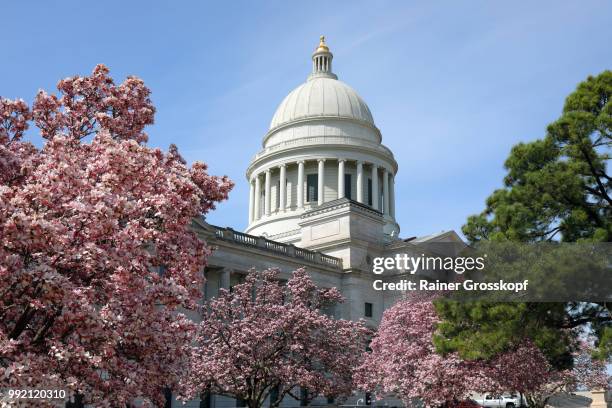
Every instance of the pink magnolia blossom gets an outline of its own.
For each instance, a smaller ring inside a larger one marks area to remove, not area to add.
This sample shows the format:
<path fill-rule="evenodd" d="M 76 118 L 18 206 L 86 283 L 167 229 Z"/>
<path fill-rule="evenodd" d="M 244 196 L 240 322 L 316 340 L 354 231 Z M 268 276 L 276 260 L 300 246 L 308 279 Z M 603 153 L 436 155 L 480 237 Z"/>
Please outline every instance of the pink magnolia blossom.
<path fill-rule="evenodd" d="M 443 356 L 437 353 L 432 341 L 432 337 L 440 320 L 437 315 L 431 298 L 421 296 L 402 300 L 385 312 L 377 333 L 370 346 L 372 350 L 357 371 L 356 380 L 362 389 L 377 392 L 379 398 L 387 393 L 396 395 L 408 405 L 418 399 L 428 406 L 436 406 L 467 398 L 474 392 L 488 392 L 519 391 L 523 393 L 535 393 L 552 380 L 550 376 L 551 370 L 546 358 L 536 346 L 530 343 L 524 343 L 490 361 L 463 361 L 455 352 Z"/>
<path fill-rule="evenodd" d="M 465 363 L 457 356 L 453 354 L 444 357 L 436 353 L 431 339 L 439 320 L 430 299 L 405 299 L 384 312 L 382 321 L 375 336 L 370 345 L 372 350 L 357 371 L 356 380 L 362 389 L 376 392 L 378 397 L 393 393 L 408 405 L 418 399 L 423 401 L 426 406 L 436 406 L 448 401 L 465 398 L 470 392 L 469 379 L 482 380 L 474 370 L 476 364 Z M 475 381 L 474 386 L 480 385 Z"/>
<path fill-rule="evenodd" d="M 0 100 L 0 387 L 59 387 L 83 395 L 85 402 L 100 406 L 123 406 L 138 397 L 157 404 L 161 404 L 163 388 L 175 384 L 186 361 L 188 345 L 192 340 L 195 326 L 180 310 L 194 308 L 201 297 L 202 271 L 209 251 L 189 228 L 193 218 L 213 208 L 215 202 L 226 198 L 232 184 L 229 180 L 208 175 L 204 164 L 197 163 L 189 169 L 173 146 L 168 153 L 145 146 L 144 126 L 153 122 L 154 109 L 148 97 L 149 91 L 139 79 L 131 78 L 116 86 L 104 66 L 97 66 L 91 76 L 67 78 L 58 84 L 59 96 L 39 92 L 31 112 L 23 101 Z M 41 150 L 21 140 L 32 118 L 46 140 Z"/>
<path fill-rule="evenodd" d="M 41 90 L 36 97 L 33 107 L 33 117 L 44 138 L 51 139 L 61 133 L 71 138 L 79 140 L 96 133 L 100 127 L 106 129 L 113 138 L 141 142 L 146 142 L 147 136 L 143 131 L 145 126 L 153 123 L 155 109 L 149 98 L 150 91 L 139 78 L 129 77 L 121 84 L 117 86 L 108 74 L 109 70 L 103 65 L 97 65 L 90 77 L 70 77 L 59 81 L 57 86 L 61 96 L 50 95 Z"/>
<path fill-rule="evenodd" d="M 336 397 L 348 394 L 355 388 L 352 379 L 353 369 L 358 363 L 365 348 L 368 331 L 362 323 L 333 318 L 323 313 L 321 309 L 334 305 L 343 299 L 336 289 L 318 289 L 304 270 L 300 269 L 294 272 L 292 277 L 284 287 L 279 280 L 277 271 L 252 272 L 248 274 L 244 283 L 234 286 L 232 292 L 222 289 L 220 295 L 206 303 L 196 343 L 193 349 L 189 374 L 185 378 L 183 384 L 183 396 L 187 398 L 209 392 L 221 394 L 243 399 L 250 408 L 261 407 L 268 396 L 276 396 L 271 402 L 271 406 L 277 406 L 287 394 L 299 399 L 299 387 L 307 388 L 309 400 L 318 395 Z"/>
<path fill-rule="evenodd" d="M 27 104 L 22 100 L 17 100 L 13 101 L 0 97 L 0 188 L 17 184 L 23 182 L 23 178 L 30 172 L 32 167 L 38 156 L 36 148 L 30 143 L 24 142 L 21 140 L 25 131 L 28 129 L 30 120 L 32 115 Z"/>
<path fill-rule="evenodd" d="M 581 389 L 594 390 L 610 388 L 611 379 L 607 372 L 606 363 L 593 358 L 594 347 L 592 341 L 580 340 L 577 345 L 573 356 L 574 360 L 573 368 L 566 370 L 556 370 L 545 361 L 529 368 L 536 370 L 533 377 L 539 376 L 541 380 L 533 382 L 527 388 L 514 378 L 510 378 L 509 386 L 514 386 L 515 389 L 524 393 L 529 406 L 535 408 L 542 408 L 546 407 L 550 398 L 557 394 L 572 392 Z M 524 350 L 517 352 L 515 358 L 520 359 L 530 358 L 527 354 L 532 354 L 531 359 L 544 359 L 542 355 L 535 357 L 533 351 Z M 502 356 L 494 362 L 498 364 L 513 363 Z"/>

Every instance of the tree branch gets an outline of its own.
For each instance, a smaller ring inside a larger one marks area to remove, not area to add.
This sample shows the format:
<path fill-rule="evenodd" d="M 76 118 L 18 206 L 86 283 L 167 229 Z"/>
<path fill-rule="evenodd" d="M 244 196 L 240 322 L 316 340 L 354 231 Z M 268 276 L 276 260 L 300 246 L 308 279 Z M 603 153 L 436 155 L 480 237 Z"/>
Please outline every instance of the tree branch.
<path fill-rule="evenodd" d="M 595 168 L 591 158 L 587 152 L 581 146 L 580 150 L 582 153 L 589 166 L 591 173 L 595 179 L 597 185 L 600 192 L 600 196 L 604 199 L 612 206 L 612 199 L 608 195 L 606 189 L 601 180 L 598 173 L 599 173 Z"/>

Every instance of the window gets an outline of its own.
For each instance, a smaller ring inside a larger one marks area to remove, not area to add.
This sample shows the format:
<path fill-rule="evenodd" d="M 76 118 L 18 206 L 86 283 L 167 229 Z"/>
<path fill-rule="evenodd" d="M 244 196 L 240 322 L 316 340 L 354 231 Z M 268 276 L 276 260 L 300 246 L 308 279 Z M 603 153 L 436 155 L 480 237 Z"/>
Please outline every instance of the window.
<path fill-rule="evenodd" d="M 206 392 L 200 395 L 200 408 L 209 408 L 212 406 L 211 402 L 211 396 L 210 392 Z"/>
<path fill-rule="evenodd" d="M 83 407 L 85 406 L 83 402 L 83 394 L 80 394 L 76 393 L 73 398 L 69 399 L 66 402 L 65 407 L 68 408 L 78 408 Z"/>
<path fill-rule="evenodd" d="M 280 197 L 281 199 L 280 192 L 280 179 L 277 183 L 276 190 L 276 205 L 275 207 L 277 210 L 280 209 Z"/>
<path fill-rule="evenodd" d="M 310 174 L 308 175 L 307 176 L 307 202 L 317 202 L 318 200 L 318 175 L 316 174 Z"/>
<path fill-rule="evenodd" d="M 368 205 L 371 206 L 373 205 L 372 194 L 372 179 L 370 178 L 368 178 L 367 195 L 368 193 Z"/>
<path fill-rule="evenodd" d="M 270 406 L 273 406 L 277 401 L 279 397 L 279 387 L 277 384 L 270 392 Z"/>
<path fill-rule="evenodd" d="M 352 198 L 351 183 L 351 174 L 345 174 L 344 177 L 345 197 L 350 199 Z"/>
<path fill-rule="evenodd" d="M 307 406 L 308 404 L 309 394 L 307 389 L 303 387 L 300 387 L 300 406 Z"/>
<path fill-rule="evenodd" d="M 165 276 L 167 272 L 167 268 L 166 265 L 160 265 L 158 270 L 158 274 L 160 277 L 164 277 Z"/>
<path fill-rule="evenodd" d="M 230 276 L 229 288 L 229 292 L 232 293 L 234 292 L 234 287 L 245 282 L 245 275 L 241 274 L 237 274 L 232 273 Z M 254 298 L 254 293 L 252 295 Z"/>
<path fill-rule="evenodd" d="M 371 303 L 366 302 L 365 304 L 365 308 L 364 313 L 365 317 L 373 317 L 373 304 Z"/>
<path fill-rule="evenodd" d="M 164 388 L 164 400 L 165 398 L 164 404 L 164 408 L 171 408 L 172 406 L 172 398 L 173 400 L 172 392 L 170 388 Z"/>

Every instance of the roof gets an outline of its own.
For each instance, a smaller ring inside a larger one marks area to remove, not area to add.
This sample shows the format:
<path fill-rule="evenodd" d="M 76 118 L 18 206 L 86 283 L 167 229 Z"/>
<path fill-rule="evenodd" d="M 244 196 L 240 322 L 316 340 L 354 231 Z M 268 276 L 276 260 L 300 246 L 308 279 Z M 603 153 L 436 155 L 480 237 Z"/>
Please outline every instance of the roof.
<path fill-rule="evenodd" d="M 351 119 L 367 123 L 374 126 L 374 121 L 368 106 L 355 90 L 343 82 L 329 77 L 313 77 L 303 84 L 297 87 L 286 96 L 277 109 L 270 124 L 270 130 L 291 122 L 311 118 L 327 118 L 334 117 L 346 119 Z"/>

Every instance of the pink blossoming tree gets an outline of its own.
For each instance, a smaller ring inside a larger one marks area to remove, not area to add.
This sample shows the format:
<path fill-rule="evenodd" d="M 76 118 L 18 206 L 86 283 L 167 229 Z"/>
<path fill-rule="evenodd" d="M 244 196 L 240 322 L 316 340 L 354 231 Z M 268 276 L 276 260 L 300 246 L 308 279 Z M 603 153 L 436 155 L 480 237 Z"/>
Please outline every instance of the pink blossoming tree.
<path fill-rule="evenodd" d="M 494 359 L 491 365 L 492 370 L 498 370 L 494 375 L 498 378 L 498 382 L 505 385 L 507 389 L 512 389 L 523 393 L 530 408 L 545 408 L 552 397 L 581 389 L 592 390 L 606 389 L 610 387 L 610 377 L 607 373 L 605 362 L 594 358 L 595 348 L 592 341 L 581 341 L 576 345 L 573 368 L 566 370 L 557 370 L 552 367 L 536 347 L 526 348 L 520 348 L 514 353 L 507 353 Z M 531 366 L 523 369 L 528 369 L 531 375 L 526 376 L 502 370 L 502 364 L 516 364 L 518 361 L 532 362 Z M 527 384 L 522 377 L 526 377 L 533 382 Z"/>
<path fill-rule="evenodd" d="M 370 345 L 371 351 L 357 371 L 356 380 L 362 389 L 375 392 L 378 398 L 387 394 L 394 394 L 409 406 L 417 400 L 422 400 L 426 406 L 435 406 L 458 399 L 464 399 L 469 393 L 469 382 L 477 388 L 487 388 L 476 364 L 465 363 L 456 355 L 441 356 L 435 352 L 432 338 L 438 319 L 433 305 L 429 299 L 421 299 L 415 300 L 405 299 L 384 312 L 383 318 L 376 334 Z"/>
<path fill-rule="evenodd" d="M 232 292 L 222 289 L 220 295 L 206 304 L 191 362 L 191 371 L 183 384 L 183 397 L 191 397 L 210 392 L 242 399 L 251 408 L 261 407 L 268 396 L 272 407 L 277 407 L 286 395 L 300 399 L 300 388 L 308 390 L 305 397 L 309 400 L 318 395 L 337 397 L 350 394 L 354 387 L 352 373 L 364 351 L 369 331 L 362 323 L 335 319 L 322 311 L 343 300 L 337 289 L 318 289 L 304 270 L 294 271 L 292 278 L 284 286 L 278 279 L 278 271 L 249 272 L 244 283 L 234 286 Z"/>
<path fill-rule="evenodd" d="M 437 353 L 431 339 L 440 320 L 429 297 L 403 299 L 385 312 L 380 327 L 370 346 L 372 350 L 357 371 L 356 380 L 361 389 L 377 392 L 378 397 L 386 393 L 395 394 L 407 404 L 419 400 L 429 407 L 447 404 L 467 398 L 473 392 L 492 392 L 517 391 L 525 395 L 533 407 L 543 407 L 553 393 L 565 390 L 578 383 L 601 387 L 606 382 L 605 365 L 588 358 L 576 361 L 576 366 L 573 371 L 561 372 L 553 370 L 541 351 L 532 343 L 523 343 L 489 361 L 464 361 L 455 352 L 443 356 Z"/>
<path fill-rule="evenodd" d="M 232 185 L 229 180 L 208 175 L 204 164 L 198 162 L 188 169 L 174 146 L 167 153 L 146 146 L 145 126 L 153 122 L 154 108 L 149 98 L 149 91 L 140 79 L 130 77 L 117 86 L 104 66 L 97 66 L 91 76 L 66 78 L 58 83 L 58 96 L 39 91 L 31 110 L 25 102 L 0 98 L 0 387 L 53 387 L 66 388 L 83 396 L 84 402 L 102 406 L 124 406 L 137 397 L 160 405 L 164 389 L 176 383 L 195 325 L 180 312 L 181 308 L 193 309 L 201 297 L 202 271 L 208 251 L 189 228 L 192 219 L 214 208 L 215 202 L 225 199 Z M 22 138 L 32 120 L 46 141 L 40 150 Z"/>

